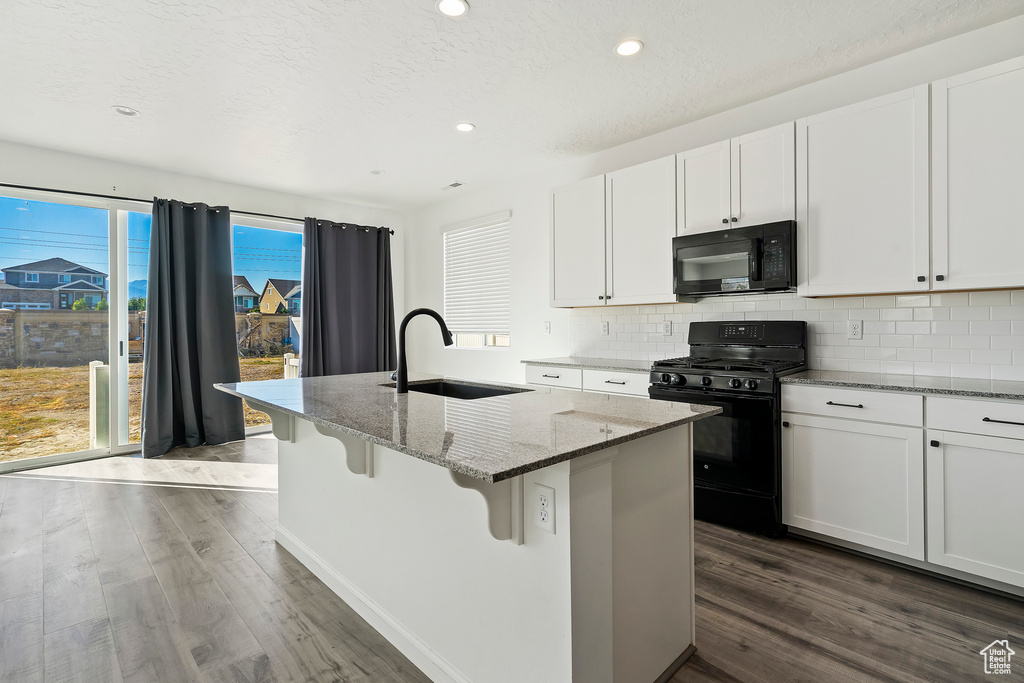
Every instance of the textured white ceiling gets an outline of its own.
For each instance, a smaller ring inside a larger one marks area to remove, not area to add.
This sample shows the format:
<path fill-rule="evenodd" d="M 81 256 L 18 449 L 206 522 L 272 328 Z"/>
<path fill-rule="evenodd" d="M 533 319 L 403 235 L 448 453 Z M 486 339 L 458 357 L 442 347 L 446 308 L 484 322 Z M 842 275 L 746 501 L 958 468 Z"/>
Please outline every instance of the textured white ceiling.
<path fill-rule="evenodd" d="M 448 196 L 439 188 L 455 180 L 475 187 L 528 173 L 569 156 L 594 152 L 963 32 L 1024 13 L 1024 2 L 1011 0 L 471 0 L 471 12 L 456 20 L 439 15 L 429 0 L 0 0 L 0 138 L 293 193 L 403 207 L 432 203 Z M 643 39 L 647 48 L 632 60 L 614 56 L 612 46 L 630 35 Z M 115 103 L 140 109 L 142 116 L 128 119 L 110 110 Z M 465 135 L 453 129 L 460 119 L 475 122 L 477 131 Z"/>

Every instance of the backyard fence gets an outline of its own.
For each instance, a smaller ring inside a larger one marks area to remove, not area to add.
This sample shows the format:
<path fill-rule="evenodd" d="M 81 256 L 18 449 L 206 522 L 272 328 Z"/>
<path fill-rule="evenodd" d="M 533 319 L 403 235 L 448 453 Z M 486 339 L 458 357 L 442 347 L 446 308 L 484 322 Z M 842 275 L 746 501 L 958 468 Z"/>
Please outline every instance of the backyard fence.
<path fill-rule="evenodd" d="M 25 366 L 73 366 L 84 365 L 95 360 L 107 361 L 109 346 L 109 317 L 107 311 L 72 311 L 20 310 L 0 309 L 0 369 Z"/>

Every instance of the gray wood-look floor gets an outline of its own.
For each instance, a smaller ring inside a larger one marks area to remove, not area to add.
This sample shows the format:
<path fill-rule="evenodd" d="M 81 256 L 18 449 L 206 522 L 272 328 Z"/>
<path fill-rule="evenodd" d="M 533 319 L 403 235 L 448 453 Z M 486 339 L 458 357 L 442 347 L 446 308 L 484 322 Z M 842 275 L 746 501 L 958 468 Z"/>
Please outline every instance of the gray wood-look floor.
<path fill-rule="evenodd" d="M 0 682 L 28 681 L 125 681 L 142 683 L 332 681 L 429 681 L 422 673 L 272 539 L 278 510 L 275 493 L 118 484 L 46 479 L 44 470 L 0 478 Z M 174 451 L 165 458 L 274 463 L 277 455 L 256 444 L 232 444 L 222 447 Z"/>
<path fill-rule="evenodd" d="M 274 493 L 51 480 L 30 477 L 0 477 L 0 681 L 272 682 L 277 681 L 427 681 L 426 677 L 272 539 L 278 504 Z M 979 650 L 997 637 L 1024 647 L 1024 603 L 796 539 L 767 539 L 699 522 L 696 526 L 698 652 L 671 681 L 984 681 Z M 272 440 L 252 440 L 245 444 L 177 451 L 164 457 L 202 461 L 277 462 Z"/>

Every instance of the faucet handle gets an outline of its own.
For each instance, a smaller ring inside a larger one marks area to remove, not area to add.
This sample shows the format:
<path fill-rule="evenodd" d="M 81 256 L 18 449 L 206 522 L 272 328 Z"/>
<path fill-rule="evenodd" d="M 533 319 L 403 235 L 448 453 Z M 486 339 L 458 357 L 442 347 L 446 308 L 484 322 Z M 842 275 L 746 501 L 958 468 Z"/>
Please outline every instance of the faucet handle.
<path fill-rule="evenodd" d="M 398 370 L 394 371 L 390 374 L 390 379 L 393 381 L 397 381 L 397 371 Z"/>

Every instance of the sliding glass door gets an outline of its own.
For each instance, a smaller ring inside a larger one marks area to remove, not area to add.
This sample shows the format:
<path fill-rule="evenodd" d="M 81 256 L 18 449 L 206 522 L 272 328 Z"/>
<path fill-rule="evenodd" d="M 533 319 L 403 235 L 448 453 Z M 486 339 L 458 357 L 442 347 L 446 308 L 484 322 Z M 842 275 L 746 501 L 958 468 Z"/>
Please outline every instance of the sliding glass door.
<path fill-rule="evenodd" d="M 81 453 L 85 457 L 106 453 L 110 445 L 109 364 L 111 332 L 110 279 L 110 211 L 104 202 L 47 200 L 28 195 L 0 196 L 0 412 L 0 473 L 14 469 L 24 461 L 49 460 L 68 453 Z"/>
<path fill-rule="evenodd" d="M 144 343 L 149 289 L 148 272 L 151 207 L 145 203 L 31 191 L 8 191 L 0 197 L 0 472 L 140 450 Z M 296 371 L 300 342 L 302 224 L 295 222 L 237 216 L 233 222 L 234 322 L 243 381 L 280 378 Z M 265 414 L 246 408 L 246 426 L 255 429 L 269 423 Z"/>

